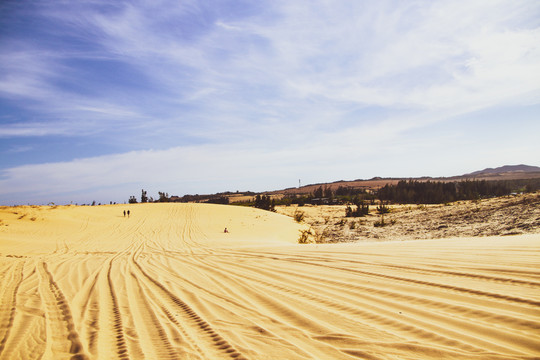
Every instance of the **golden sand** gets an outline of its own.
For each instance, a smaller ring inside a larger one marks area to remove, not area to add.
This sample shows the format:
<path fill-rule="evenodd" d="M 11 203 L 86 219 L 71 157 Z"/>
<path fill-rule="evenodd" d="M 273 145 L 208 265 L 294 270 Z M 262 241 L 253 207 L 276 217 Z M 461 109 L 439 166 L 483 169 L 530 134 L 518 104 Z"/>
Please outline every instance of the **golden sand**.
<path fill-rule="evenodd" d="M 89 207 L 5 207 L 0 210 L 0 359 L 426 359 L 530 359 L 540 357 L 540 235 L 315 245 L 300 245 L 296 243 L 303 227 L 286 216 L 249 208 L 203 204 L 138 204 Z M 123 210 L 130 209 L 130 217 L 123 217 Z"/>

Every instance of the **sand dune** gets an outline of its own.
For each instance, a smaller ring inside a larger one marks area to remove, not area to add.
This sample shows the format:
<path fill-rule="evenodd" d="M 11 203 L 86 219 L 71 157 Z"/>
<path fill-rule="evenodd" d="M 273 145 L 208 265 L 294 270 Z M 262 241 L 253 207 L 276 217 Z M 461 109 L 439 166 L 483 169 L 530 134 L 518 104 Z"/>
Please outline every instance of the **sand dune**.
<path fill-rule="evenodd" d="M 0 359 L 386 359 L 532 359 L 540 357 L 540 235 L 532 235 L 424 241 L 310 245 L 296 244 L 302 226 L 285 216 L 248 208 L 200 204 L 139 204 L 127 206 L 73 207 L 24 207 L 0 209 Z M 123 209 L 131 209 L 130 219 L 122 215 Z M 222 233 L 226 226 L 231 233 Z"/>

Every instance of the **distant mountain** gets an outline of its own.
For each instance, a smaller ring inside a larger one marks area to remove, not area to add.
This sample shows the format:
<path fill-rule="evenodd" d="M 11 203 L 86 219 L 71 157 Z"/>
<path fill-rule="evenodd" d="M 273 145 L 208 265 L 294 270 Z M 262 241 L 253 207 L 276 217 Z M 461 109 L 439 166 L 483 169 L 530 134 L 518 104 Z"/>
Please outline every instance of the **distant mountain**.
<path fill-rule="evenodd" d="M 271 191 L 270 194 L 307 194 L 312 193 L 319 187 L 327 187 L 335 191 L 341 186 L 352 188 L 368 189 L 375 190 L 388 184 L 395 185 L 401 180 L 432 181 L 450 182 L 472 180 L 485 180 L 490 181 L 509 180 L 535 179 L 540 178 L 540 167 L 520 164 L 522 165 L 507 165 L 495 168 L 487 168 L 483 170 L 473 172 L 468 174 L 449 177 L 441 177 L 395 178 L 385 178 L 377 177 L 367 180 L 360 179 L 349 181 L 344 180 L 326 183 L 321 183 L 305 185 L 299 188 L 291 188 L 280 190 Z"/>
<path fill-rule="evenodd" d="M 522 165 L 506 165 L 501 167 L 493 168 L 487 168 L 483 170 L 478 171 L 463 175 L 463 177 L 478 177 L 500 175 L 513 173 L 516 174 L 520 173 L 521 174 L 527 173 L 540 172 L 540 167 L 534 166 L 525 165 L 521 164 Z"/>
<path fill-rule="evenodd" d="M 507 165 L 495 168 L 488 168 L 463 175 L 448 177 L 429 177 L 405 178 L 401 177 L 393 178 L 388 178 L 376 177 L 369 179 L 345 180 L 341 180 L 325 183 L 308 184 L 301 187 L 295 187 L 284 189 L 262 192 L 260 192 L 274 195 L 313 194 L 319 187 L 326 188 L 336 191 L 341 187 L 374 191 L 386 185 L 395 185 L 404 180 L 413 180 L 421 182 L 431 181 L 444 182 L 455 182 L 471 180 L 501 181 L 512 180 L 540 179 L 540 167 L 520 164 L 522 165 Z M 176 196 L 171 197 L 171 201 L 188 202 L 203 202 L 211 200 L 221 200 L 228 197 L 231 202 L 238 201 L 243 201 L 252 199 L 258 193 L 250 192 L 238 193 L 226 192 L 217 194 L 203 195 L 185 195 L 183 198 Z"/>

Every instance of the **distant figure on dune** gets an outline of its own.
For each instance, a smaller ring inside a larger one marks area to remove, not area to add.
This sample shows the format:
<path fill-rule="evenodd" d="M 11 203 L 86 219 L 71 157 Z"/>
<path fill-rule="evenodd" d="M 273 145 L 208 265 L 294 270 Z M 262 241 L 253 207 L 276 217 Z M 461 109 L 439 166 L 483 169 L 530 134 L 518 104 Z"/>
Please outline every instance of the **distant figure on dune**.
<path fill-rule="evenodd" d="M 127 210 L 128 219 L 130 216 L 130 210 Z"/>
<path fill-rule="evenodd" d="M 123 214 L 125 218 L 126 215 L 126 211 L 124 209 Z"/>
<path fill-rule="evenodd" d="M 227 228 L 225 228 L 224 231 L 224 233 L 228 233 L 229 232 Z"/>

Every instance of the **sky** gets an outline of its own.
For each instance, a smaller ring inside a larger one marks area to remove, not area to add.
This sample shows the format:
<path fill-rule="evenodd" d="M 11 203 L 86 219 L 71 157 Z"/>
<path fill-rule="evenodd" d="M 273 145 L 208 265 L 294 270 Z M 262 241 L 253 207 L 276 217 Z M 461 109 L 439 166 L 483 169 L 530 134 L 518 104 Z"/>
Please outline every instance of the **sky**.
<path fill-rule="evenodd" d="M 503 165 L 524 164 L 540 166 L 540 1 L 532 0 L 367 1 L 363 0 L 157 0 L 123 1 L 93 0 L 0 0 L 0 205 L 57 203 L 126 202 L 132 194 L 140 198 L 141 188 L 157 199 L 158 190 L 172 195 L 203 194 L 227 191 L 266 191 L 313 183 L 384 177 L 451 176 Z"/>

